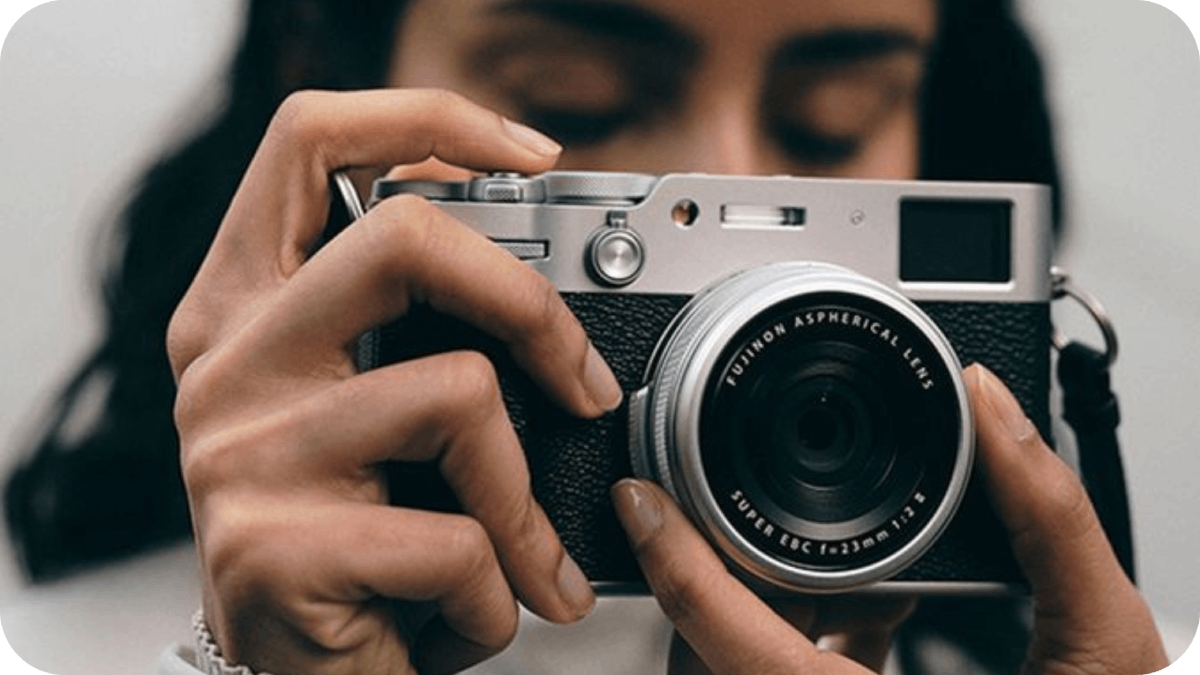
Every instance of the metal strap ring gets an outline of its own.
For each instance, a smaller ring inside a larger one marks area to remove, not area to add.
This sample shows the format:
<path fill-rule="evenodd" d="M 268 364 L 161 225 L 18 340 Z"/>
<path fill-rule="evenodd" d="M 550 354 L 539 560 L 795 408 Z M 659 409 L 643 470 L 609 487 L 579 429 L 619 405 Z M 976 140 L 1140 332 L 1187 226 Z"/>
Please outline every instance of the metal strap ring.
<path fill-rule="evenodd" d="M 1118 342 L 1115 328 L 1107 311 L 1095 296 L 1073 283 L 1068 273 L 1063 268 L 1053 267 L 1051 271 L 1052 291 L 1054 300 L 1069 296 L 1083 306 L 1093 318 L 1101 330 L 1105 344 L 1105 356 L 1107 364 L 1111 367 L 1116 361 L 1118 353 Z M 1060 351 L 1068 345 L 1070 341 L 1056 329 L 1053 336 L 1053 345 Z"/>
<path fill-rule="evenodd" d="M 365 211 L 359 196 L 349 176 L 343 170 L 333 171 L 332 179 L 341 197 L 352 220 L 357 220 L 363 216 Z"/>

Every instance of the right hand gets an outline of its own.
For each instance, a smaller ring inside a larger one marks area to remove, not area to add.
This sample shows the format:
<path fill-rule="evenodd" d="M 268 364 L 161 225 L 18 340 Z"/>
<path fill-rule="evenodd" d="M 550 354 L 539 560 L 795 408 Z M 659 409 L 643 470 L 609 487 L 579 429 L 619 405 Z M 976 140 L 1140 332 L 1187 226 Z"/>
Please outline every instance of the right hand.
<path fill-rule="evenodd" d="M 1149 607 L 1120 567 L 1085 490 L 1077 475 L 1046 445 L 1002 381 L 981 366 L 971 366 L 964 375 L 975 417 L 980 469 L 989 497 L 1008 533 L 1015 556 L 1031 586 L 1034 608 L 1033 635 L 1021 673 L 1028 675 L 1140 675 L 1161 670 L 1170 665 Z M 613 488 L 614 505 L 652 590 L 686 644 L 673 651 L 672 673 L 710 673 L 718 675 L 760 675 L 766 673 L 820 673 L 824 675 L 867 675 L 882 670 L 892 632 L 907 613 L 903 601 L 889 604 L 877 598 L 832 598 L 797 603 L 782 617 L 736 579 L 667 493 L 653 483 L 624 479 Z M 819 650 L 809 634 L 840 633 L 836 651 Z"/>
<path fill-rule="evenodd" d="M 552 168 L 560 148 L 531 131 L 445 91 L 387 91 L 295 94 L 279 109 L 245 175 L 205 261 L 170 323 L 168 349 L 178 388 L 175 413 L 201 568 L 205 618 L 226 660 L 275 674 L 453 672 L 501 650 L 516 632 L 517 599 L 549 621 L 571 622 L 589 613 L 595 598 L 530 492 L 528 471 L 489 361 L 475 352 L 448 353 L 356 374 L 349 348 L 359 334 L 404 314 L 415 301 L 460 318 L 505 341 L 515 358 L 556 401 L 575 415 L 596 417 L 620 403 L 621 389 L 548 280 L 419 197 L 388 199 L 313 255 L 329 204 L 328 175 L 340 167 L 414 164 L 433 157 L 458 167 L 538 172 Z M 435 461 L 465 509 L 463 514 L 428 513 L 390 506 L 380 466 L 387 461 Z"/>

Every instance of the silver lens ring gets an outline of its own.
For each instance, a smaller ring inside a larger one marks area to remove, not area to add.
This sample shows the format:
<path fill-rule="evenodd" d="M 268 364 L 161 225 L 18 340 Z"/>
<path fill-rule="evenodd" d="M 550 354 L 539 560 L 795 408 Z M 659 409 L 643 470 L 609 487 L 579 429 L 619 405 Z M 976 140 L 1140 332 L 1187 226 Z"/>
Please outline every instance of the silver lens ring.
<path fill-rule="evenodd" d="M 849 270 L 827 264 L 796 262 L 762 266 L 732 276 L 699 293 L 679 315 L 660 345 L 650 375 L 644 434 L 651 472 L 675 497 L 728 561 L 747 575 L 772 587 L 792 592 L 842 592 L 891 577 L 919 558 L 941 535 L 956 511 L 967 486 L 974 455 L 974 432 L 968 399 L 957 356 L 937 325 L 909 300 L 890 288 Z M 940 495 L 923 526 L 886 557 L 846 569 L 828 569 L 797 564 L 765 552 L 738 529 L 722 509 L 707 477 L 701 443 L 702 411 L 706 388 L 725 351 L 743 328 L 771 309 L 799 298 L 833 293 L 856 297 L 881 305 L 901 317 L 926 340 L 944 366 L 955 401 L 957 423 L 957 443 L 944 494 Z"/>

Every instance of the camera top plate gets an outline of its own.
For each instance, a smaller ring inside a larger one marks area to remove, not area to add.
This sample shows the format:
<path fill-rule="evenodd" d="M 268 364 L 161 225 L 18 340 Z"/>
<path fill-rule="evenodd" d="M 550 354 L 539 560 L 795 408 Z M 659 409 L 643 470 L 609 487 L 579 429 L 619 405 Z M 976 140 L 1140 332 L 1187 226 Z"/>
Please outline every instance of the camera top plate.
<path fill-rule="evenodd" d="M 450 215 L 494 240 L 547 276 L 564 292 L 696 293 L 712 281 L 755 266 L 790 260 L 808 260 L 835 264 L 882 281 L 916 301 L 1049 302 L 1052 294 L 1051 261 L 1052 241 L 1050 188 L 1041 185 L 1008 183 L 861 180 L 819 178 L 724 176 L 700 174 L 649 174 L 570 171 L 527 176 L 508 173 L 493 174 L 464 182 L 375 181 L 371 204 L 403 192 L 421 195 L 441 205 Z M 933 235 L 924 235 L 919 250 L 929 242 L 938 245 L 933 262 L 969 260 L 970 249 L 979 246 L 1001 250 L 999 273 L 983 280 L 969 278 L 906 280 L 901 269 L 901 247 L 913 240 L 903 233 L 902 207 L 913 204 L 930 205 L 943 212 Z M 603 233 L 621 230 L 622 251 L 630 241 L 640 257 L 635 278 L 614 282 L 596 272 L 595 260 L 613 253 L 593 250 L 601 242 L 613 241 Z M 975 223 L 959 223 L 961 207 L 999 205 L 1003 226 L 982 237 L 964 235 Z M 997 240 L 982 245 L 976 239 Z"/>

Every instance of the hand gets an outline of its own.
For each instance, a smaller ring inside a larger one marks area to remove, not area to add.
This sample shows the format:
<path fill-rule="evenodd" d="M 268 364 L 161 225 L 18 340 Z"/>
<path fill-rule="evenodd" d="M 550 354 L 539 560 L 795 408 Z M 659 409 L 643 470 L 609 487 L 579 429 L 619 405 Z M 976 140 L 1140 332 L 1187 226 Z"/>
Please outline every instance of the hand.
<path fill-rule="evenodd" d="M 996 376 L 981 366 L 971 366 L 965 374 L 975 416 L 979 458 L 991 501 L 1007 530 L 1016 557 L 1032 587 L 1035 611 L 1033 636 L 1023 673 L 1030 675 L 1148 674 L 1169 666 L 1169 660 L 1147 604 L 1120 567 L 1080 479 L 1045 444 L 1010 392 Z"/>
<path fill-rule="evenodd" d="M 1143 674 L 1160 670 L 1169 664 L 1147 605 L 1119 566 L 1079 479 L 1042 441 L 1004 385 L 983 367 L 973 366 L 964 373 L 975 414 L 980 466 L 992 500 L 1009 533 L 1013 550 L 1033 589 L 1035 608 L 1034 634 L 1023 673 L 1033 675 Z M 720 675 L 778 673 L 860 674 L 881 669 L 890 635 L 904 617 L 903 607 L 860 607 L 838 626 L 820 620 L 823 600 L 808 600 L 808 610 L 782 618 L 735 579 L 670 498 L 657 485 L 628 479 L 613 488 L 616 508 L 649 583 L 664 610 L 700 663 L 684 648 L 679 662 Z M 805 634 L 818 635 L 837 632 L 845 654 L 820 650 Z M 870 612 L 879 612 L 873 625 Z"/>
<path fill-rule="evenodd" d="M 329 172 L 340 167 L 414 164 L 435 156 L 456 167 L 540 172 L 557 160 L 557 144 L 445 91 L 391 91 L 301 94 L 289 98 L 274 117 L 204 263 L 170 324 L 168 348 L 179 389 L 175 410 L 203 580 L 203 610 L 226 659 L 271 673 L 450 672 L 497 652 L 512 639 L 517 623 L 516 598 L 549 621 L 570 622 L 590 612 L 595 597 L 530 493 L 528 472 L 489 361 L 474 352 L 448 353 L 357 374 L 348 351 L 357 336 L 422 302 L 494 334 L 555 400 L 575 415 L 596 416 L 620 403 L 618 384 L 548 280 L 418 197 L 385 200 L 310 258 L 327 217 Z M 390 461 L 435 461 L 462 504 L 466 514 L 429 513 L 389 506 L 381 465 Z"/>
<path fill-rule="evenodd" d="M 713 673 L 717 675 L 789 673 L 820 673 L 832 675 L 861 675 L 882 670 L 893 632 L 916 606 L 911 599 L 855 597 L 829 598 L 798 598 L 772 608 L 731 575 L 709 545 L 661 487 L 646 481 L 625 479 L 613 487 L 614 504 L 650 586 L 677 633 L 671 649 L 669 671 L 673 673 Z M 807 635 L 825 638 L 820 649 Z"/>

